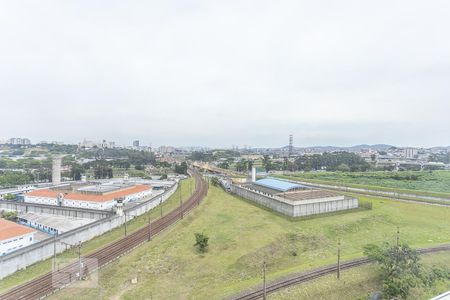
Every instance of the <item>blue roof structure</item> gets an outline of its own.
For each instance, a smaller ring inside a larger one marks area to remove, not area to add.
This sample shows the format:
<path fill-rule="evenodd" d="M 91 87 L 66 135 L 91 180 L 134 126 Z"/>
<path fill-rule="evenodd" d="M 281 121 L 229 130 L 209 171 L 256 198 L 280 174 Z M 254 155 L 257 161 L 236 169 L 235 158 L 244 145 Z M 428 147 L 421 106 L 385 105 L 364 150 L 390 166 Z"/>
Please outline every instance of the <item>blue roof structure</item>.
<path fill-rule="evenodd" d="M 265 179 L 261 179 L 254 182 L 255 184 L 261 186 L 275 190 L 282 192 L 285 192 L 293 189 L 300 188 L 305 188 L 305 186 L 298 184 L 297 184 L 290 182 L 285 181 L 272 178 L 263 178 Z"/>

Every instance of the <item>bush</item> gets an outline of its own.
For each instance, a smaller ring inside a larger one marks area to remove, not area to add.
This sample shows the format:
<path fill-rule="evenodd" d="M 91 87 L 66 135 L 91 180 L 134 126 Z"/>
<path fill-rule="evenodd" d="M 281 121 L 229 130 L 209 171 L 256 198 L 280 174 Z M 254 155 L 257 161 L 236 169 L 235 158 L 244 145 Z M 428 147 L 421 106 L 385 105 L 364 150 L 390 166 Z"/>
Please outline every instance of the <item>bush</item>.
<path fill-rule="evenodd" d="M 372 202 L 366 201 L 359 201 L 359 206 L 360 208 L 364 208 L 370 210 L 372 210 L 373 205 Z"/>
<path fill-rule="evenodd" d="M 344 172 L 350 172 L 351 170 L 349 166 L 347 164 L 343 163 L 341 164 L 337 167 L 337 171 Z"/>
<path fill-rule="evenodd" d="M 211 180 L 211 184 L 216 187 L 220 185 L 220 183 L 217 177 L 212 177 Z"/>
<path fill-rule="evenodd" d="M 409 299 L 413 288 L 428 286 L 432 286 L 435 281 L 442 279 L 450 278 L 450 274 L 448 270 L 433 268 L 429 273 L 421 264 L 418 252 L 410 248 L 407 244 L 398 245 L 393 245 L 385 242 L 381 247 L 376 245 L 371 244 L 364 246 L 364 253 L 370 258 L 374 260 L 380 265 L 383 279 L 383 297 L 387 299 Z"/>
<path fill-rule="evenodd" d="M 9 211 L 1 211 L 0 216 L 0 217 L 5 219 L 8 220 L 12 221 L 16 221 L 17 217 L 17 212 Z"/>
<path fill-rule="evenodd" d="M 207 251 L 208 245 L 209 237 L 203 233 L 195 233 L 195 236 L 196 242 L 194 245 L 198 250 L 200 253 L 204 253 Z"/>
<path fill-rule="evenodd" d="M 14 200 L 16 199 L 16 195 L 10 194 L 6 194 L 4 197 L 5 200 Z"/>

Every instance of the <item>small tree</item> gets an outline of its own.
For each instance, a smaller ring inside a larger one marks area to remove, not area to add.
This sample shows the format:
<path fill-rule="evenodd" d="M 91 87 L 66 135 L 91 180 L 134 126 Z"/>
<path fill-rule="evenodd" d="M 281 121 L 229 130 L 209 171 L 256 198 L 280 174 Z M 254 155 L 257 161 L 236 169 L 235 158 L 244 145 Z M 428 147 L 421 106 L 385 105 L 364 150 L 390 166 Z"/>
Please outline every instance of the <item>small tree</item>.
<path fill-rule="evenodd" d="M 16 195 L 8 193 L 8 195 L 7 193 L 4 197 L 5 200 L 14 200 L 16 199 Z"/>
<path fill-rule="evenodd" d="M 187 174 L 187 171 L 188 167 L 186 162 L 182 162 L 182 163 L 178 165 L 179 164 L 175 165 L 175 172 L 178 174 Z"/>
<path fill-rule="evenodd" d="M 341 164 L 337 167 L 337 171 L 344 172 L 350 172 L 351 170 L 351 169 L 347 164 L 343 163 Z"/>
<path fill-rule="evenodd" d="M 17 212 L 9 211 L 11 212 L 5 211 L 1 211 L 1 213 L 0 217 L 10 221 L 16 221 L 17 217 Z"/>
<path fill-rule="evenodd" d="M 212 185 L 217 187 L 220 184 L 218 178 L 216 177 L 212 177 L 211 179 L 211 183 Z"/>
<path fill-rule="evenodd" d="M 199 252 L 204 253 L 207 251 L 208 245 L 209 237 L 203 233 L 195 233 L 195 236 L 196 242 L 194 245 L 198 250 Z"/>
<path fill-rule="evenodd" d="M 371 244 L 364 246 L 364 253 L 370 258 L 376 261 L 381 267 L 383 279 L 383 296 L 387 299 L 408 299 L 412 288 L 422 285 L 430 285 L 433 281 L 442 277 L 439 272 L 432 271 L 429 275 L 419 262 L 420 259 L 418 253 L 406 244 L 398 245 L 391 245 L 385 242 L 381 247 L 376 245 Z"/>

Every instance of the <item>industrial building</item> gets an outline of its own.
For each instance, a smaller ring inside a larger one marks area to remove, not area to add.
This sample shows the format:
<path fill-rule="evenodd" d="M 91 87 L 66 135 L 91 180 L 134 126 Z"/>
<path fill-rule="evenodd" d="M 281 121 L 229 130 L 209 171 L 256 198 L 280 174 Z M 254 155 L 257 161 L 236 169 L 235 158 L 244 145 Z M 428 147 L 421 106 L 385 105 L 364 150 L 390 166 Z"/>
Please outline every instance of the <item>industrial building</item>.
<path fill-rule="evenodd" d="M 71 230 L 85 225 L 91 223 L 95 221 L 95 219 L 79 218 L 64 216 L 59 216 L 50 214 L 38 213 L 40 214 L 28 212 L 26 213 L 20 212 L 17 219 L 19 223 L 38 230 L 47 234 L 52 235 L 59 235 L 63 233 Z"/>
<path fill-rule="evenodd" d="M 30 245 L 34 242 L 34 235 L 36 231 L 28 227 L 0 218 L 0 257 L 14 251 Z"/>
<path fill-rule="evenodd" d="M 129 202 L 140 200 L 152 194 L 152 187 L 144 184 L 125 183 L 106 183 L 94 185 L 63 185 L 50 188 L 34 190 L 25 194 L 24 201 L 28 203 L 32 203 L 82 208 L 102 210 L 111 210 L 116 204 L 119 199 L 125 204 Z"/>
<path fill-rule="evenodd" d="M 327 191 L 317 189 L 313 189 L 302 185 L 286 181 L 270 178 L 266 178 L 239 185 L 231 185 L 231 191 L 237 195 L 291 217 L 298 217 L 332 212 L 358 208 L 358 199 L 337 194 Z"/>

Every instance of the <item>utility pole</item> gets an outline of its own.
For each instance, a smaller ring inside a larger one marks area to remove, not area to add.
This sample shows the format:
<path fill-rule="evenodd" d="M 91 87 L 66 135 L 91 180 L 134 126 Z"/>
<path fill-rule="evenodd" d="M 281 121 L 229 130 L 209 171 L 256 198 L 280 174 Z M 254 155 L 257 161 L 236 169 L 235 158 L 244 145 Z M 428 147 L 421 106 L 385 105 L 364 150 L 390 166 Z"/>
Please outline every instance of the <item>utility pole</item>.
<path fill-rule="evenodd" d="M 160 201 L 160 217 L 164 216 L 163 215 L 162 199 L 162 196 L 161 194 Z"/>
<path fill-rule="evenodd" d="M 57 270 L 56 269 L 56 250 L 57 232 L 54 236 L 54 242 L 53 253 L 54 251 L 53 256 L 53 271 Z"/>
<path fill-rule="evenodd" d="M 81 253 L 81 241 L 79 241 L 78 244 L 78 253 L 79 269 L 79 280 L 83 279 L 82 278 L 82 270 Z"/>
<path fill-rule="evenodd" d="M 340 266 L 341 246 L 340 239 L 338 242 L 337 262 L 337 279 L 340 279 L 340 272 L 341 266 Z"/>
<path fill-rule="evenodd" d="M 149 212 L 148 217 L 148 241 L 152 240 L 151 239 L 151 217 Z"/>
<path fill-rule="evenodd" d="M 263 261 L 263 300 L 266 300 L 267 295 L 266 280 L 266 263 L 267 262 Z"/>
<path fill-rule="evenodd" d="M 127 236 L 127 216 L 125 211 L 124 210 L 125 224 L 125 236 Z"/>

